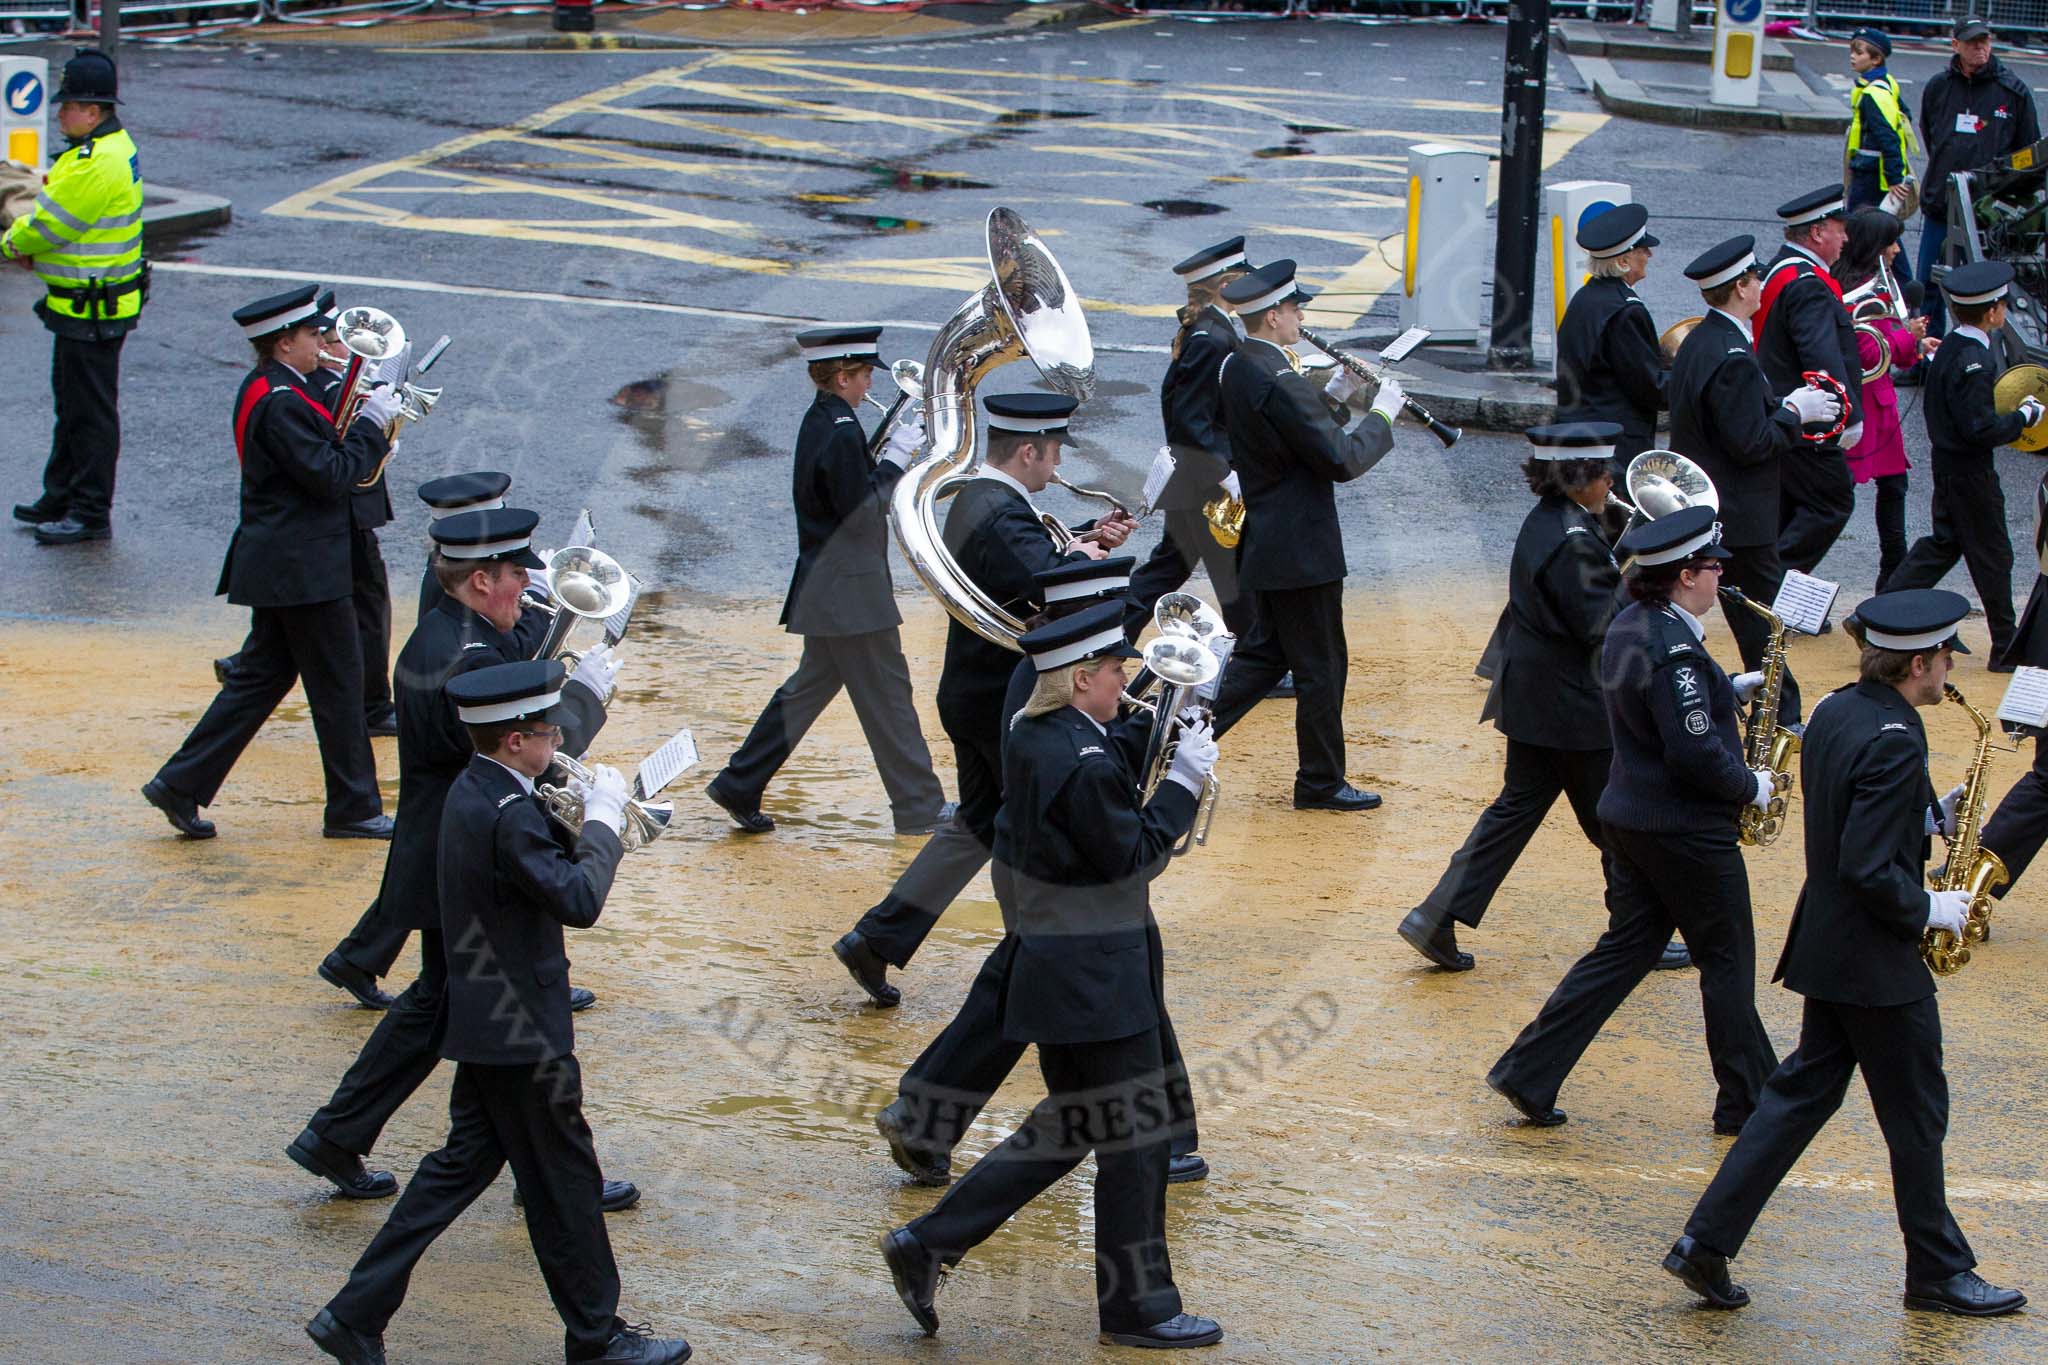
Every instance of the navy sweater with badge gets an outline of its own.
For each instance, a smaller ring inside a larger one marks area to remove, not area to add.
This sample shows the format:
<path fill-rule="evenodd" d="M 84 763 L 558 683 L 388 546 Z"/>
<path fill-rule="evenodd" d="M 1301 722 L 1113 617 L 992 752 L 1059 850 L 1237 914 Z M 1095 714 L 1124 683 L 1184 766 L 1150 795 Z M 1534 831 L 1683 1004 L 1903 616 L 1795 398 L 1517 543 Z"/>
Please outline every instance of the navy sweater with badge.
<path fill-rule="evenodd" d="M 1615 749 L 1609 777 L 1597 807 L 1600 820 L 1621 828 L 1654 833 L 1725 831 L 1733 839 L 1739 809 L 1757 790 L 1754 775 L 1745 767 L 1733 685 L 1675 609 L 1661 601 L 1633 603 L 1617 615 L 1607 631 L 1601 658 L 1602 691 Z"/>

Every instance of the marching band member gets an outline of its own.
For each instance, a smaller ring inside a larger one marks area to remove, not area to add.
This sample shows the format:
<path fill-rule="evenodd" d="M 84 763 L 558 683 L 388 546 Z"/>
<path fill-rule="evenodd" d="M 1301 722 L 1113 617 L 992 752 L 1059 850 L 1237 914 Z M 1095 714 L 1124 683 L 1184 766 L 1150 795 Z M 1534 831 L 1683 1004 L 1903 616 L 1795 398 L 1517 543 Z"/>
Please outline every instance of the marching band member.
<path fill-rule="evenodd" d="M 1938 803 L 1928 777 L 1926 734 L 1915 709 L 1940 704 L 1955 651 L 1969 652 L 1955 633 L 1969 606 L 1961 596 L 1935 589 L 1881 594 L 1856 608 L 1862 648 L 1858 682 L 1833 692 L 1815 709 L 1801 748 L 1806 876 L 1774 979 L 1805 998 L 1799 1046 L 1769 1078 L 1754 1113 L 1699 1201 L 1663 1266 L 1715 1308 L 1741 1308 L 1750 1298 L 1727 1271 L 1769 1198 L 1841 1103 L 1852 1075 L 1859 1066 L 1889 1150 L 1897 1214 L 1906 1245 L 1906 1308 L 1984 1317 L 2012 1312 L 2027 1302 L 2023 1293 L 1990 1285 L 1974 1272 L 1975 1256 L 1947 1207 L 1942 1147 L 1948 1121 L 1948 1094 L 1934 981 L 1919 952 L 1927 928 L 1961 931 L 1970 898 L 1966 891 L 1926 891 L 1923 876 L 1931 830 L 1954 819 L 1953 798 Z"/>
<path fill-rule="evenodd" d="M 921 422 L 906 419 L 896 426 L 878 460 L 871 463 L 856 409 L 870 389 L 881 327 L 814 328 L 796 336 L 815 392 L 798 432 L 792 481 L 798 533 L 798 556 L 779 623 L 804 640 L 799 666 L 775 692 L 738 750 L 706 789 L 744 833 L 768 833 L 775 822 L 759 808 L 766 787 L 814 722 L 843 688 L 849 695 L 884 786 L 898 834 L 928 834 L 944 820 L 944 795 L 919 724 L 902 647 L 887 554 L 887 506 L 891 491 L 913 458 L 923 435 Z"/>
<path fill-rule="evenodd" d="M 1222 368 L 1221 407 L 1247 511 L 1238 564 L 1240 584 L 1255 598 L 1256 624 L 1231 655 L 1213 711 L 1218 735 L 1235 725 L 1291 670 L 1296 686 L 1298 766 L 1293 791 L 1295 808 L 1365 812 L 1381 805 L 1377 794 L 1356 789 L 1346 780 L 1343 707 L 1349 661 L 1341 606 L 1346 564 L 1332 485 L 1361 477 L 1394 447 L 1392 426 L 1404 398 L 1393 376 L 1382 377 L 1369 414 L 1341 428 L 1313 384 L 1295 369 L 1286 347 L 1300 340 L 1303 303 L 1313 296 L 1295 281 L 1295 262 L 1282 258 L 1225 286 L 1221 296 L 1246 326 L 1247 340 Z M 1323 391 L 1340 404 L 1361 386 L 1358 377 L 1340 366 Z"/>
<path fill-rule="evenodd" d="M 565 1331 L 565 1358 L 611 1365 L 680 1365 L 691 1353 L 683 1340 L 658 1340 L 618 1318 L 619 1279 L 600 1205 L 603 1182 L 586 1117 L 567 990 L 563 928 L 590 928 L 602 912 L 623 849 L 618 835 L 629 788 L 617 770 L 600 766 L 581 790 L 584 818 L 580 835 L 570 835 L 545 814 L 534 784 L 553 760 L 568 713 L 559 705 L 568 679 L 559 660 L 527 660 L 457 673 L 445 686 L 474 751 L 446 792 L 437 876 L 442 932 L 448 948 L 445 1038 L 438 1051 L 456 1064 L 447 1144 L 426 1157 L 343 1287 L 306 1327 L 319 1348 L 349 1365 L 382 1365 L 382 1331 L 402 1304 L 412 1271 L 429 1247 L 510 1163 L 524 1204 L 529 1239 Z"/>
<path fill-rule="evenodd" d="M 2041 401 L 2028 396 L 2014 412 L 2000 415 L 1994 409 L 1994 383 L 1998 372 L 1989 338 L 2004 326 L 2007 294 L 2016 275 L 2012 265 L 1986 259 L 1950 270 L 1941 282 L 1955 321 L 1928 365 L 1924 412 L 1930 441 L 1933 482 L 1931 533 L 1916 542 L 1885 585 L 1890 591 L 1932 587 L 1962 559 L 1982 601 L 1991 641 L 1987 669 L 2008 672 L 2014 622 L 2011 594 L 2012 553 L 1994 447 L 2010 443 L 2048 414 Z"/>
<path fill-rule="evenodd" d="M 417 495 L 427 508 L 430 522 L 469 511 L 492 510 L 503 507 L 512 481 L 510 475 L 495 471 L 479 471 L 474 473 L 451 475 L 429 480 L 419 485 Z M 422 576 L 417 615 L 423 619 L 445 596 L 434 569 L 435 549 L 430 533 L 427 560 Z"/>
<path fill-rule="evenodd" d="M 900 1298 L 928 1336 L 939 1329 L 933 1299 L 939 1276 L 1093 1152 L 1098 1312 L 1103 1343 L 1157 1348 L 1200 1347 L 1222 1339 L 1215 1321 L 1185 1313 L 1171 1271 L 1164 1216 L 1173 1107 L 1166 1094 L 1162 1031 L 1163 952 L 1147 889 L 1175 841 L 1193 826 L 1200 788 L 1218 753 L 1205 725 L 1184 730 L 1168 776 L 1144 806 L 1110 736 L 1126 682 L 1122 660 L 1133 656 L 1115 606 L 1103 606 L 1025 634 L 1019 642 L 1035 663 L 1040 679 L 1003 748 L 1007 800 L 998 821 L 999 856 L 1009 870 L 1016 945 L 1002 1022 L 1004 1037 L 1037 1047 L 1048 1094 L 1017 1131 L 979 1161 L 931 1211 L 882 1237 L 882 1251 Z"/>
<path fill-rule="evenodd" d="M 387 481 L 380 473 L 368 487 L 355 486 L 350 500 L 352 600 L 364 657 L 364 697 L 368 729 L 372 736 L 395 736 L 398 727 L 390 675 L 391 607 L 388 573 L 376 532 L 394 519 Z M 320 368 L 313 377 L 324 388 L 323 399 L 335 412 L 350 354 L 337 338 L 339 311 L 333 291 L 323 291 L 317 301 L 321 314 L 322 350 Z"/>
<path fill-rule="evenodd" d="M 327 795 L 323 832 L 327 837 L 389 839 L 392 820 L 383 814 L 362 703 L 363 663 L 350 591 L 349 504 L 355 485 L 376 469 L 388 450 L 382 427 L 398 412 L 398 400 L 387 385 L 371 390 L 345 440 L 336 439 L 332 415 L 308 385 L 319 359 L 317 286 L 309 285 L 253 303 L 233 314 L 259 360 L 237 393 L 233 427 L 241 473 L 241 518 L 226 557 L 217 591 L 252 610 L 252 628 L 214 702 L 177 751 L 141 791 L 187 839 L 212 838 L 216 827 L 197 813 L 213 799 L 244 748 L 297 680 L 304 682 L 325 771 Z"/>
<path fill-rule="evenodd" d="M 1752 237 L 1740 236 L 1717 245 L 1693 260 L 1683 272 L 1700 288 L 1709 310 L 1680 346 L 1668 380 L 1673 448 L 1698 463 L 1718 491 L 1726 554 L 1723 582 L 1766 607 L 1775 601 L 1784 577 L 1778 546 L 1781 465 L 1808 457 L 1798 452 L 1801 423 L 1838 417 L 1840 403 L 1831 395 L 1805 385 L 1778 399 L 1750 344 L 1750 324 L 1760 296 Z M 1747 670 L 1761 669 L 1768 643 L 1769 629 L 1754 612 L 1724 613 Z M 1788 665 L 1783 674 L 1779 722 L 1790 726 L 1802 715 L 1799 689 Z"/>
<path fill-rule="evenodd" d="M 1658 239 L 1648 231 L 1648 210 L 1640 204 L 1623 204 L 1582 222 L 1575 239 L 1591 258 L 1591 277 L 1571 298 L 1557 332 L 1558 422 L 1616 422 L 1623 430 L 1614 444 L 1614 457 L 1621 465 L 1655 445 L 1657 414 L 1667 405 L 1663 392 L 1665 368 L 1654 323 L 1633 287 L 1643 280 Z"/>
<path fill-rule="evenodd" d="M 832 949 L 852 977 L 879 1007 L 893 1007 L 900 999 L 900 991 L 886 980 L 887 968 L 906 966 L 940 915 L 990 858 L 996 813 L 1002 803 L 1002 702 L 1016 663 L 1015 652 L 987 641 L 957 620 L 951 620 L 937 697 L 940 720 L 955 750 L 958 807 L 891 888 Z M 1040 609 L 1034 575 L 1059 564 L 1104 557 L 1125 540 L 1135 522 L 1121 512 L 1074 530 L 1094 533 L 1063 554 L 1057 549 L 1030 498 L 1050 484 L 1078 401 L 1057 394 L 1026 393 L 987 397 L 988 435 L 982 470 L 953 497 L 943 532 L 947 549 L 964 574 L 995 601 L 1026 618 Z"/>
<path fill-rule="evenodd" d="M 2002 799 L 1981 830 L 1980 844 L 1999 855 L 2008 873 L 2008 881 L 1993 894 L 2002 899 L 2011 893 L 2048 838 L 2048 746 L 2042 745 L 2043 731 L 2034 731 L 2034 760 L 2028 772 L 2022 774 Z M 2048 473 L 2036 488 L 2034 545 L 2037 557 L 2037 576 L 2007 652 L 2006 662 L 2015 666 L 2048 668 Z"/>
<path fill-rule="evenodd" d="M 1755 946 L 1747 874 L 1738 845 L 1738 812 L 1745 802 L 1768 806 L 1772 776 L 1745 767 L 1736 716 L 1737 690 L 1704 648 L 1701 618 L 1716 602 L 1723 557 L 1712 508 L 1693 505 L 1625 533 L 1617 549 L 1634 561 L 1625 581 L 1633 601 L 1610 625 L 1601 655 L 1602 691 L 1616 754 L 1598 808 L 1603 831 L 1610 924 L 1593 949 L 1576 963 L 1489 1074 L 1486 1082 L 1536 1126 L 1561 1125 L 1567 1116 L 1553 1106 L 1560 1086 L 1603 1025 L 1655 965 L 1677 926 L 1699 970 L 1708 1050 L 1719 1090 L 1712 1121 L 1717 1134 L 1740 1132 L 1778 1059 L 1754 1007 Z"/>
<path fill-rule="evenodd" d="M 1778 556 L 1785 567 L 1811 574 L 1854 513 L 1854 490 L 1843 452 L 1859 441 L 1864 414 L 1854 326 L 1830 271 L 1846 240 L 1844 193 L 1836 183 L 1779 206 L 1786 242 L 1767 270 L 1753 325 L 1756 358 L 1781 398 L 1802 387 L 1805 372 L 1824 371 L 1844 386 L 1850 399 L 1846 427 L 1837 440 L 1825 444 L 1803 443 L 1781 468 Z"/>
<path fill-rule="evenodd" d="M 1596 811 L 1614 753 L 1600 691 L 1599 659 L 1621 574 L 1600 526 L 1622 428 L 1614 422 L 1587 421 L 1532 427 L 1526 433 L 1532 451 L 1523 473 L 1538 502 L 1523 521 L 1511 558 L 1507 625 L 1481 720 L 1491 719 L 1507 740 L 1503 789 L 1481 816 L 1428 897 L 1402 920 L 1397 931 L 1417 952 L 1448 971 L 1470 970 L 1474 958 L 1457 947 L 1455 924 L 1477 928 L 1493 896 L 1561 793 L 1567 796 L 1580 827 L 1597 851 L 1604 846 Z"/>
<path fill-rule="evenodd" d="M 1174 472 L 1157 498 L 1166 523 L 1161 540 L 1132 580 L 1127 630 L 1134 641 L 1149 621 L 1159 597 L 1182 587 L 1198 562 L 1206 569 L 1228 628 L 1242 640 L 1252 629 L 1252 601 L 1237 584 L 1236 553 L 1217 542 L 1202 511 L 1207 502 L 1236 491 L 1227 435 L 1219 409 L 1219 374 L 1223 361 L 1236 350 L 1239 338 L 1231 319 L 1219 305 L 1220 291 L 1250 269 L 1244 250 L 1245 238 L 1239 235 L 1195 253 L 1172 268 L 1186 284 L 1188 298 L 1159 395 L 1166 439 L 1175 461 Z"/>
<path fill-rule="evenodd" d="M 421 935 L 421 975 L 391 1003 L 332 1096 L 286 1150 L 291 1159 L 353 1199 L 394 1194 L 397 1184 L 388 1173 L 366 1171 L 362 1162 L 391 1116 L 437 1066 L 446 1014 L 448 972 L 436 873 L 447 796 L 473 757 L 471 736 L 444 688 L 452 677 L 527 657 L 512 634 L 522 615 L 545 615 L 522 598 L 526 569 L 541 563 L 530 547 L 539 514 L 526 509 L 501 509 L 456 515 L 432 524 L 446 596 L 420 621 L 398 657 L 399 791 L 395 828 L 377 898 L 352 937 L 375 940 L 384 932 Z M 601 645 L 579 662 L 556 707 L 563 753 L 582 754 L 606 722 L 604 700 L 616 681 L 617 663 Z M 329 981 L 375 978 L 341 957 L 348 939 L 320 969 Z M 570 987 L 570 1009 L 586 1008 L 596 997 L 583 987 Z M 627 1186 L 609 1196 L 615 1201 L 638 1195 Z"/>

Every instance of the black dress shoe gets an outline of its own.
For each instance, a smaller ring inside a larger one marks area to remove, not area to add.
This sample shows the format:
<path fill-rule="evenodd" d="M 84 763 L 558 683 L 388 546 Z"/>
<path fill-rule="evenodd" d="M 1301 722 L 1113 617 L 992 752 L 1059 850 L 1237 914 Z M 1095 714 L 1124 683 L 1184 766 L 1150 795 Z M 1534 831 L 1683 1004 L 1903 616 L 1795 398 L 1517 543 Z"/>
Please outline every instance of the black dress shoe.
<path fill-rule="evenodd" d="M 359 1332 L 336 1319 L 328 1309 L 322 1308 L 306 1326 L 306 1333 L 322 1351 L 347 1365 L 388 1365 L 381 1336 L 372 1336 Z"/>
<path fill-rule="evenodd" d="M 1196 1153 L 1169 1155 L 1167 1183 L 1190 1183 L 1205 1180 L 1209 1174 L 1209 1165 L 1203 1157 Z"/>
<path fill-rule="evenodd" d="M 366 715 L 366 724 L 369 734 L 374 737 L 395 737 L 398 732 L 398 720 L 395 707 L 387 706 L 380 711 Z"/>
<path fill-rule="evenodd" d="M 1554 1107 L 1540 1108 L 1512 1090 L 1494 1074 L 1489 1074 L 1485 1082 L 1524 1117 L 1532 1127 L 1550 1127 L 1562 1125 L 1568 1120 L 1565 1112 Z"/>
<path fill-rule="evenodd" d="M 927 1336 L 935 1335 L 940 1325 L 933 1302 L 945 1269 L 906 1228 L 886 1233 L 878 1241 L 900 1299 Z"/>
<path fill-rule="evenodd" d="M 724 810 L 742 833 L 755 834 L 771 832 L 776 828 L 774 820 L 759 810 L 758 805 L 747 807 L 722 792 L 715 780 L 704 789 L 707 796 Z"/>
<path fill-rule="evenodd" d="M 1711 1307 L 1719 1309 L 1736 1309 L 1746 1306 L 1750 1300 L 1748 1292 L 1730 1278 L 1725 1257 L 1698 1243 L 1690 1236 L 1680 1236 L 1662 1262 L 1663 1268 L 1678 1278 Z"/>
<path fill-rule="evenodd" d="M 572 1013 L 584 1011 L 596 1003 L 597 997 L 591 989 L 571 985 L 569 992 L 570 1008 Z"/>
<path fill-rule="evenodd" d="M 389 1197 L 398 1191 L 398 1183 L 390 1172 L 366 1170 L 360 1157 L 324 1141 L 309 1128 L 303 1131 L 286 1149 L 287 1156 L 309 1172 L 332 1182 L 343 1197 L 353 1199 L 372 1199 Z"/>
<path fill-rule="evenodd" d="M 37 524 L 33 534 L 38 544 L 57 545 L 111 539 L 111 524 L 86 524 L 66 515 L 63 519 Z"/>
<path fill-rule="evenodd" d="M 1104 1330 L 1098 1335 L 1101 1343 L 1144 1348 L 1175 1349 L 1207 1346 L 1222 1341 L 1223 1333 L 1219 1324 L 1214 1320 L 1182 1312 L 1173 1318 L 1136 1332 L 1115 1332 Z"/>
<path fill-rule="evenodd" d="M 373 975 L 349 962 L 336 951 L 331 951 L 317 969 L 319 976 L 330 984 L 352 995 L 361 1006 L 369 1009 L 388 1010 L 394 1004 L 394 998 L 379 987 Z"/>
<path fill-rule="evenodd" d="M 2022 1292 L 1991 1285 L 1973 1271 L 1966 1271 L 1943 1280 L 1915 1283 L 1909 1280 L 1905 1287 L 1903 1301 L 1906 1308 L 1924 1311 L 1936 1311 L 1975 1317 L 1997 1316 L 2013 1312 L 2025 1305 L 2028 1300 Z"/>
<path fill-rule="evenodd" d="M 680 1365 L 691 1357 L 692 1347 L 682 1339 L 659 1339 L 654 1337 L 649 1324 L 627 1324 L 620 1322 L 601 1356 L 580 1358 L 574 1365 Z"/>
<path fill-rule="evenodd" d="M 630 1181 L 603 1179 L 601 1188 L 600 1210 L 607 1214 L 625 1211 L 635 1206 L 640 1201 L 641 1191 Z M 525 1204 L 522 1190 L 515 1184 L 513 1201 L 515 1208 L 523 1208 Z"/>
<path fill-rule="evenodd" d="M 903 1101 L 899 1099 L 878 1112 L 874 1120 L 876 1128 L 888 1145 L 895 1164 L 912 1178 L 914 1184 L 926 1187 L 943 1187 L 951 1183 L 950 1150 L 918 1145 L 913 1142 Z"/>
<path fill-rule="evenodd" d="M 365 820 L 338 825 L 323 826 L 323 837 L 337 839 L 391 840 L 395 821 L 389 814 L 380 814 Z"/>
<path fill-rule="evenodd" d="M 1360 790 L 1346 783 L 1330 794 L 1315 797 L 1305 796 L 1297 789 L 1294 799 L 1294 807 L 1298 810 L 1328 810 L 1348 812 L 1368 811 L 1378 808 L 1382 803 L 1379 794 Z"/>
<path fill-rule="evenodd" d="M 885 980 L 889 964 L 873 951 L 859 931 L 855 930 L 847 933 L 833 945 L 833 952 L 856 982 L 879 1008 L 895 1007 L 900 1001 L 900 991 Z"/>
<path fill-rule="evenodd" d="M 1664 971 L 1685 969 L 1693 965 L 1689 950 L 1681 938 L 1675 937 L 1667 943 L 1659 959 L 1653 966 L 1653 970 Z"/>
<path fill-rule="evenodd" d="M 1458 949 L 1453 921 L 1446 919 L 1439 922 L 1423 907 L 1417 907 L 1409 912 L 1397 928 L 1398 935 L 1419 953 L 1441 968 L 1455 972 L 1471 970 L 1474 964 L 1473 956 Z"/>
<path fill-rule="evenodd" d="M 1266 699 L 1279 700 L 1295 699 L 1298 691 L 1291 671 L 1284 675 L 1266 694 Z"/>
<path fill-rule="evenodd" d="M 68 508 L 63 504 L 51 502 L 44 497 L 32 503 L 13 505 L 12 514 L 16 521 L 33 527 L 46 523 L 64 520 L 68 513 Z"/>
<path fill-rule="evenodd" d="M 170 822 L 184 837 L 197 840 L 214 838 L 216 834 L 215 824 L 199 816 L 196 802 L 170 788 L 160 779 L 153 778 L 141 788 L 141 793 L 149 803 L 165 813 Z"/>

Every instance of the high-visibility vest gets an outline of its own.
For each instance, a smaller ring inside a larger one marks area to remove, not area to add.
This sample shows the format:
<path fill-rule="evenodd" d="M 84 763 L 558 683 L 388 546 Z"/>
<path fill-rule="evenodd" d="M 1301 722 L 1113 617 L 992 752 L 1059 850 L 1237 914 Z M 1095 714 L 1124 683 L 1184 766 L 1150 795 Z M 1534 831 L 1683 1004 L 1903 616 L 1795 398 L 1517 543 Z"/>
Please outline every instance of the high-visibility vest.
<path fill-rule="evenodd" d="M 1867 95 L 1874 101 L 1881 116 L 1892 129 L 1899 141 L 1905 175 L 1911 176 L 1911 156 L 1919 150 L 1912 123 L 1903 110 L 1902 96 L 1895 78 L 1887 73 L 1881 81 L 1858 81 L 1852 95 L 1852 118 L 1847 139 L 1847 153 L 1852 158 L 1859 151 L 1863 122 L 1860 111 L 1863 98 Z M 1880 157 L 1877 172 L 1880 190 L 1889 190 L 1892 186 Z"/>
<path fill-rule="evenodd" d="M 59 316 L 85 320 L 130 319 L 140 313 L 145 270 L 142 255 L 143 185 L 136 146 L 124 128 L 119 127 L 69 148 L 52 164 L 32 211 L 12 224 L 0 242 L 0 255 L 27 259 L 45 287 L 48 307 Z"/>

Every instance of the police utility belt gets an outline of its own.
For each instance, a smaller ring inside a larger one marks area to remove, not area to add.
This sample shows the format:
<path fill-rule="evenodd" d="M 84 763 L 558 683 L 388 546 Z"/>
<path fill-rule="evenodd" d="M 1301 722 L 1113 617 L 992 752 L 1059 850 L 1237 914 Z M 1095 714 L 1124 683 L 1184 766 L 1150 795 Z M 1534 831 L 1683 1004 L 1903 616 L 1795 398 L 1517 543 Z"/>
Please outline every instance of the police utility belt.
<path fill-rule="evenodd" d="M 152 272 L 150 263 L 144 260 L 135 276 L 111 285 L 104 279 L 95 279 L 80 287 L 64 286 L 45 282 L 45 289 L 50 297 L 73 303 L 85 302 L 93 319 L 103 319 L 117 300 L 129 293 L 140 291 L 144 305 L 148 300 Z"/>

